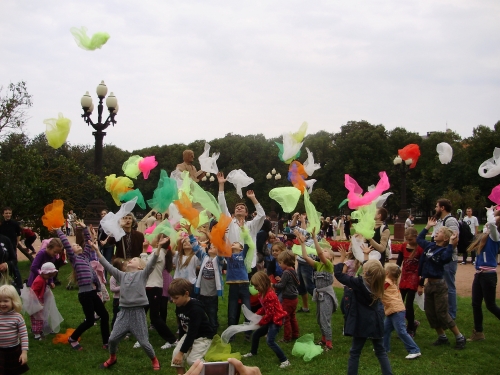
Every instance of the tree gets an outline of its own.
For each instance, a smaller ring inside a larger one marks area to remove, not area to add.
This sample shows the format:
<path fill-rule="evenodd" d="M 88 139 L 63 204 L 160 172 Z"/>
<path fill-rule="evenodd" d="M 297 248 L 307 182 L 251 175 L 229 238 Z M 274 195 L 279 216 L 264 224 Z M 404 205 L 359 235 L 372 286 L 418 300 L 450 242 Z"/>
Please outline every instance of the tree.
<path fill-rule="evenodd" d="M 9 84 L 5 93 L 3 93 L 3 87 L 0 87 L 0 137 L 2 138 L 11 133 L 16 132 L 22 132 L 24 126 L 27 118 L 27 109 L 32 106 L 32 96 L 28 94 L 26 83 L 22 81 L 15 84 L 11 83 Z"/>

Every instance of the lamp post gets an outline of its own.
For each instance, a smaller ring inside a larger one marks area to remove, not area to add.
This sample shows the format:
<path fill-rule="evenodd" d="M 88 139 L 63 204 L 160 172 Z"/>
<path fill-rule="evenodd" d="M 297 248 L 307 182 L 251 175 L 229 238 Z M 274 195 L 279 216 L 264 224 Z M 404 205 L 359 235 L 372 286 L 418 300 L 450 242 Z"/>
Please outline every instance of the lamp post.
<path fill-rule="evenodd" d="M 87 124 L 92 126 L 96 131 L 92 133 L 95 138 L 95 149 L 94 172 L 96 175 L 100 176 L 102 172 L 102 163 L 103 139 L 106 134 L 104 131 L 110 124 L 116 124 L 115 117 L 119 108 L 116 98 L 112 91 L 106 99 L 106 106 L 108 107 L 109 115 L 103 123 L 103 101 L 106 96 L 108 90 L 103 80 L 101 83 L 97 86 L 96 91 L 99 99 L 98 110 L 98 118 L 97 123 L 93 122 L 90 117 L 94 109 L 94 105 L 88 91 L 81 97 L 81 104 L 83 111 L 82 117 Z"/>
<path fill-rule="evenodd" d="M 277 172 L 275 168 L 274 167 L 271 171 L 267 173 L 266 178 L 267 180 L 272 181 L 273 181 L 273 187 L 275 187 L 280 179 L 281 179 L 281 174 Z M 278 216 L 275 211 L 275 202 L 272 198 L 271 201 L 271 211 L 269 214 L 271 221 L 277 221 L 278 217 Z"/>
<path fill-rule="evenodd" d="M 397 156 L 393 161 L 394 165 L 396 169 L 400 174 L 401 178 L 401 183 L 400 194 L 401 198 L 400 205 L 400 210 L 398 213 L 398 217 L 394 225 L 394 240 L 399 241 L 404 241 L 405 222 L 408 216 L 406 196 L 406 175 L 409 171 L 412 163 L 412 159 L 403 160 L 401 157 Z"/>

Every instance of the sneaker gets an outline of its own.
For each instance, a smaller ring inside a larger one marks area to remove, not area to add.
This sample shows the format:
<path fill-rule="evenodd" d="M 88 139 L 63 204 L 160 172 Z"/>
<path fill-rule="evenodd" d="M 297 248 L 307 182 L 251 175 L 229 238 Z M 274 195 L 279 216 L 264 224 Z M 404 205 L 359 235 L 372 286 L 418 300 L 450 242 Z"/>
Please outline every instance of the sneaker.
<path fill-rule="evenodd" d="M 40 334 L 34 334 L 34 340 L 39 340 L 37 341 L 43 340 L 43 336 Z"/>
<path fill-rule="evenodd" d="M 466 262 L 461 262 L 462 265 L 466 265 Z"/>
<path fill-rule="evenodd" d="M 168 349 L 172 348 L 176 346 L 178 342 L 178 340 L 177 340 L 173 343 L 166 342 L 162 347 L 161 345 L 161 349 Z"/>
<path fill-rule="evenodd" d="M 154 371 L 159 371 L 160 369 L 160 364 L 157 358 L 158 357 L 154 357 L 151 361 L 152 365 Z"/>
<path fill-rule="evenodd" d="M 248 353 L 247 353 L 241 356 L 244 358 L 247 358 L 255 356 L 250 352 Z"/>
<path fill-rule="evenodd" d="M 282 361 L 279 367 L 280 368 L 286 368 L 292 365 L 291 364 L 289 361 L 290 360 L 287 360 L 283 362 Z"/>
<path fill-rule="evenodd" d="M 139 342 L 137 340 L 136 342 L 133 346 L 134 349 L 136 349 L 141 347 Z"/>
<path fill-rule="evenodd" d="M 442 338 L 438 337 L 438 339 L 434 342 L 431 344 L 434 346 L 447 345 L 451 344 L 450 343 L 448 339 L 449 338 Z"/>
<path fill-rule="evenodd" d="M 465 337 L 463 335 L 461 338 L 457 338 L 456 340 L 456 344 L 454 349 L 459 350 L 465 349 L 466 341 Z"/>
<path fill-rule="evenodd" d="M 421 356 L 421 353 L 419 352 L 417 353 L 413 353 L 409 354 L 404 358 L 409 359 L 415 359 Z"/>
<path fill-rule="evenodd" d="M 297 311 L 297 313 L 310 313 L 310 311 L 308 308 L 307 310 L 303 308 L 299 308 Z"/>
<path fill-rule="evenodd" d="M 326 344 L 323 349 L 325 351 L 323 352 L 327 352 L 334 349 L 333 348 L 333 347 L 331 343 L 326 343 Z"/>
<path fill-rule="evenodd" d="M 473 330 L 473 332 L 471 336 L 467 339 L 468 342 L 481 341 L 485 339 L 485 336 L 483 332 L 478 332 L 475 330 Z"/>

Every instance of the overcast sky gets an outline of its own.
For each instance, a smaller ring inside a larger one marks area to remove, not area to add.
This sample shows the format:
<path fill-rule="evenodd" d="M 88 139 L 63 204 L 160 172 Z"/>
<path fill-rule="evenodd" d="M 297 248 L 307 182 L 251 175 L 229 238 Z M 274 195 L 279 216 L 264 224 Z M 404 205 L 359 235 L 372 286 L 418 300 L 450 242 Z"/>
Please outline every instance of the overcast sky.
<path fill-rule="evenodd" d="M 478 124 L 493 126 L 500 118 L 500 0 L 366 1 L 167 1 L 163 0 L 119 1 L 45 1 L 0 0 L 0 85 L 25 80 L 34 101 L 27 128 L 30 137 L 45 130 L 44 119 L 54 117 L 61 112 L 73 122 L 68 141 L 73 144 L 93 144 L 92 130 L 81 119 L 80 97 L 88 90 L 96 103 L 95 87 L 102 79 L 117 97 L 120 107 L 116 128 L 108 128 L 105 142 L 130 151 L 149 146 L 215 139 L 231 132 L 244 135 L 262 133 L 267 137 L 276 137 L 286 131 L 297 130 L 303 121 L 309 122 L 309 134 L 322 130 L 337 132 L 346 121 L 363 119 L 390 129 L 400 126 L 419 133 L 450 128 L 467 138 Z M 111 37 L 101 50 L 85 51 L 77 46 L 69 29 L 86 26 L 90 35 L 98 31 L 107 31 Z"/>

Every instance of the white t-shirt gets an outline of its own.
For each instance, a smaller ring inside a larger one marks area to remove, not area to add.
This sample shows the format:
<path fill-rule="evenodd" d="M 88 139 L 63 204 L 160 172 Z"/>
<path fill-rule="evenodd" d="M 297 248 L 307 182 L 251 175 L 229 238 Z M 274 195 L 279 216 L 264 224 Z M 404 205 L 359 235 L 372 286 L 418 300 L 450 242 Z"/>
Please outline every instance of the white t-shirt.
<path fill-rule="evenodd" d="M 474 235 L 476 235 L 476 227 L 480 226 L 479 225 L 478 219 L 474 216 L 468 217 L 469 216 L 465 216 L 463 219 L 464 222 L 469 225 L 471 232 Z"/>
<path fill-rule="evenodd" d="M 193 255 L 190 261 L 186 267 L 179 267 L 178 262 L 179 254 L 177 251 L 173 258 L 173 264 L 176 266 L 173 279 L 182 278 L 186 279 L 193 284 L 195 284 L 197 279 L 196 272 L 196 268 L 201 265 L 200 261 L 196 255 Z M 186 260 L 187 260 L 188 256 L 182 256 L 180 264 L 183 265 Z"/>
<path fill-rule="evenodd" d="M 336 231 L 338 228 L 338 224 L 336 220 L 334 218 L 331 223 L 332 226 L 334 231 Z"/>
<path fill-rule="evenodd" d="M 412 222 L 411 222 L 410 218 L 407 218 L 405 222 L 405 229 L 409 229 L 408 228 L 413 226 Z"/>

